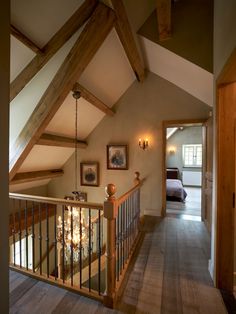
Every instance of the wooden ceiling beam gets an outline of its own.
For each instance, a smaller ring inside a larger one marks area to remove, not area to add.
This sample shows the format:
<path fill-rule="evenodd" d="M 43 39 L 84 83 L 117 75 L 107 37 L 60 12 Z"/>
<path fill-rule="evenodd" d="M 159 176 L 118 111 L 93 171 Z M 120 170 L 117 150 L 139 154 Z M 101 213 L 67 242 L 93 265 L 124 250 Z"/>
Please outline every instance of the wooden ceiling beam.
<path fill-rule="evenodd" d="M 59 147 L 74 148 L 75 146 L 75 139 L 61 136 L 44 133 L 45 134 L 42 134 L 37 143 L 38 145 L 53 146 Z M 87 143 L 84 141 L 77 140 L 77 147 L 80 148 L 85 148 L 87 147 Z"/>
<path fill-rule="evenodd" d="M 17 29 L 15 26 L 11 25 L 10 27 L 11 35 L 12 35 L 30 49 L 37 54 L 40 53 L 42 53 L 42 50 L 32 41 Z"/>
<path fill-rule="evenodd" d="M 55 54 L 72 36 L 89 18 L 94 10 L 98 2 L 97 0 L 86 0 L 75 13 L 71 17 L 61 28 L 50 40 L 46 45 L 42 48 L 43 54 L 37 54 L 32 60 L 21 72 L 10 85 L 10 101 L 12 101 L 20 92 L 40 70 Z"/>
<path fill-rule="evenodd" d="M 116 22 L 115 27 L 121 42 L 123 46 L 130 63 L 131 66 L 136 76 L 137 80 L 141 82 L 144 80 L 145 76 L 145 72 L 143 64 L 136 45 L 128 19 L 123 2 L 121 1 L 123 0 L 111 0 L 117 19 Z"/>
<path fill-rule="evenodd" d="M 75 83 L 73 90 L 77 90 L 80 91 L 82 97 L 98 109 L 110 116 L 112 116 L 116 113 L 113 110 L 106 105 L 99 99 L 93 94 L 80 84 L 79 83 Z"/>
<path fill-rule="evenodd" d="M 159 40 L 161 41 L 169 39 L 171 36 L 171 0 L 157 0 L 157 18 L 158 26 Z"/>
<path fill-rule="evenodd" d="M 63 175 L 63 173 L 64 173 L 62 169 L 53 169 L 51 170 L 47 170 L 37 171 L 27 172 L 17 173 L 12 180 L 11 179 L 10 185 L 24 183 L 36 181 L 58 177 Z"/>
<path fill-rule="evenodd" d="M 47 126 L 69 93 L 72 89 L 74 84 L 79 78 L 99 48 L 102 44 L 114 25 L 115 19 L 114 13 L 111 9 L 100 3 L 96 8 L 70 52 L 67 56 L 34 110 L 28 121 L 11 148 L 10 153 L 10 157 L 9 174 L 10 180 L 14 177 L 17 172 L 32 148 L 38 141 Z"/>

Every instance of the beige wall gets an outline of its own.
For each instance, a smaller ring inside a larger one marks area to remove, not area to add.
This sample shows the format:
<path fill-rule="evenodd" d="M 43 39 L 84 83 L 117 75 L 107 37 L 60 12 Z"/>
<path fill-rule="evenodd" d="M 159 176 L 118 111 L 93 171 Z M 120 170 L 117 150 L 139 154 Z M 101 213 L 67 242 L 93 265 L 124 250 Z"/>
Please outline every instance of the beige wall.
<path fill-rule="evenodd" d="M 147 179 L 142 189 L 141 198 L 141 207 L 147 214 L 160 215 L 162 202 L 161 195 L 161 191 L 162 175 L 161 171 L 162 155 L 162 121 L 174 119 L 205 118 L 208 116 L 209 107 L 174 85 L 159 77 L 150 72 L 143 83 L 141 84 L 136 81 L 132 85 L 121 98 L 116 105 L 116 113 L 114 117 L 105 117 L 93 132 L 88 139 L 88 148 L 79 151 L 79 161 L 98 161 L 100 164 L 100 187 L 81 187 L 81 190 L 88 192 L 88 201 L 102 202 L 104 199 L 104 188 L 107 183 L 114 183 L 117 187 L 117 196 L 119 196 L 132 186 L 135 171 L 140 171 L 142 179 L 145 176 Z M 113 143 L 129 144 L 129 170 L 117 171 L 106 169 L 106 145 Z M 74 187 L 74 156 L 72 156 L 64 167 L 64 176 L 50 181 L 48 188 L 48 192 L 49 196 L 62 197 L 66 194 L 70 194 Z M 141 137 L 148 137 L 150 141 L 150 148 L 146 151 L 141 150 L 138 146 L 138 139 Z"/>
<path fill-rule="evenodd" d="M 227 60 L 236 46 L 236 36 L 235 32 L 236 26 L 236 0 L 229 0 L 225 1 L 219 0 L 215 0 L 214 3 L 214 72 L 216 79 L 219 74 Z"/>
<path fill-rule="evenodd" d="M 9 90 L 10 68 L 10 30 L 9 26 L 10 22 L 10 2 L 8 0 L 4 1 L 1 1 L 0 8 L 0 36 L 1 40 L 0 59 L 0 101 L 1 105 L 0 124 L 0 147 L 1 151 L 0 158 L 0 180 L 1 184 L 0 193 L 1 204 L 0 211 L 0 251 L 1 253 L 0 258 L 1 280 L 1 292 L 0 313 L 8 313 L 9 302 L 9 298 L 8 261 L 8 213 L 9 209 L 8 200 L 8 148 L 9 128 L 8 121 L 9 113 L 8 115 L 9 105 Z"/>

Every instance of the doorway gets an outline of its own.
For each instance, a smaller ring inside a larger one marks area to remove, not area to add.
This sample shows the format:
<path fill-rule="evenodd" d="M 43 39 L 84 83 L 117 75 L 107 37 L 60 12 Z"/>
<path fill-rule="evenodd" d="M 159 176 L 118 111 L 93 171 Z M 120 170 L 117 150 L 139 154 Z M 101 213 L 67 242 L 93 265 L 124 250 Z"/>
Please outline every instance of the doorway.
<path fill-rule="evenodd" d="M 205 155 L 206 149 L 205 124 L 206 120 L 184 120 L 182 121 L 164 121 L 163 124 L 163 175 L 162 173 L 163 199 L 162 212 L 163 216 L 170 216 L 187 220 L 202 221 L 205 217 L 205 212 L 202 207 L 205 205 L 205 168 L 206 160 Z"/>

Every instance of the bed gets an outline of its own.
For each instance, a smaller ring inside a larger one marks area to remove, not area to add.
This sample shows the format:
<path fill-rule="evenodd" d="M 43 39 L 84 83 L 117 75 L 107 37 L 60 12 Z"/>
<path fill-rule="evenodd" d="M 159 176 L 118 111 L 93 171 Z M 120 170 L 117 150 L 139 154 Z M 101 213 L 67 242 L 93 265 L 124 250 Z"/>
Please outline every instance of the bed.
<path fill-rule="evenodd" d="M 178 168 L 167 168 L 166 171 L 167 176 L 166 183 L 166 199 L 170 201 L 173 201 L 184 202 L 187 195 L 187 194 L 184 188 L 180 179 L 179 172 Z"/>

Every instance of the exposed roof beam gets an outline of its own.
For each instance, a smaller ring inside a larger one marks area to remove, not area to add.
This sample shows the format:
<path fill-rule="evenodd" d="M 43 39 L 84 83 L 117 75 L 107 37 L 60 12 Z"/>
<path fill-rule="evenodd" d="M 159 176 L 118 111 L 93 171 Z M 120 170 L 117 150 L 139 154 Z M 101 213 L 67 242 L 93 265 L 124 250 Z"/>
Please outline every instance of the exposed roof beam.
<path fill-rule="evenodd" d="M 171 36 L 171 0 L 157 0 L 157 17 L 158 25 L 159 39 L 160 41 L 169 39 Z"/>
<path fill-rule="evenodd" d="M 41 135 L 41 136 L 37 143 L 39 145 L 54 146 L 61 147 L 65 147 L 74 148 L 75 146 L 75 139 L 71 138 L 54 135 L 45 133 Z M 87 143 L 84 141 L 77 140 L 77 147 L 80 148 L 85 148 L 87 147 Z"/>
<path fill-rule="evenodd" d="M 42 50 L 32 41 L 17 29 L 15 26 L 11 25 L 10 30 L 11 28 L 11 35 L 12 35 L 20 41 L 26 46 L 37 54 L 40 53 L 42 53 Z"/>
<path fill-rule="evenodd" d="M 102 4 L 99 4 L 96 8 L 70 52 L 56 74 L 42 97 L 36 107 L 28 121 L 16 140 L 10 151 L 10 163 L 9 167 L 10 171 L 9 175 L 11 180 L 17 172 L 32 148 L 38 141 L 46 127 L 64 101 L 68 94 L 72 89 L 74 84 L 79 78 L 111 30 L 114 24 L 115 18 L 114 12 L 109 8 Z"/>
<path fill-rule="evenodd" d="M 80 7 L 72 16 L 61 28 L 43 48 L 42 47 L 43 54 L 39 54 L 35 56 L 32 60 L 22 71 L 15 79 L 10 86 L 10 101 L 12 101 L 29 82 L 40 70 L 55 54 L 71 37 L 88 19 L 90 17 L 96 6 L 98 1 L 96 0 L 86 0 Z"/>
<path fill-rule="evenodd" d="M 129 23 L 128 18 L 126 14 L 125 8 L 123 3 L 122 0 L 111 0 L 113 8 L 114 8 L 117 18 L 116 24 L 115 25 L 118 35 L 123 46 L 130 63 L 131 67 L 132 67 L 138 81 L 143 81 L 145 76 L 145 73 L 141 58 L 140 58 L 139 54 L 132 32 L 131 27 Z"/>
<path fill-rule="evenodd" d="M 113 110 L 106 105 L 94 95 L 84 87 L 78 83 L 75 83 L 73 90 L 79 90 L 81 94 L 81 98 L 82 97 L 89 102 L 98 109 L 105 113 L 106 114 L 110 116 L 112 116 L 115 114 Z"/>
<path fill-rule="evenodd" d="M 63 170 L 61 169 L 55 169 L 51 170 L 47 170 L 39 171 L 27 172 L 17 173 L 12 180 L 11 179 L 10 185 L 23 183 L 36 181 L 40 180 L 49 179 L 61 176 L 63 175 Z"/>

